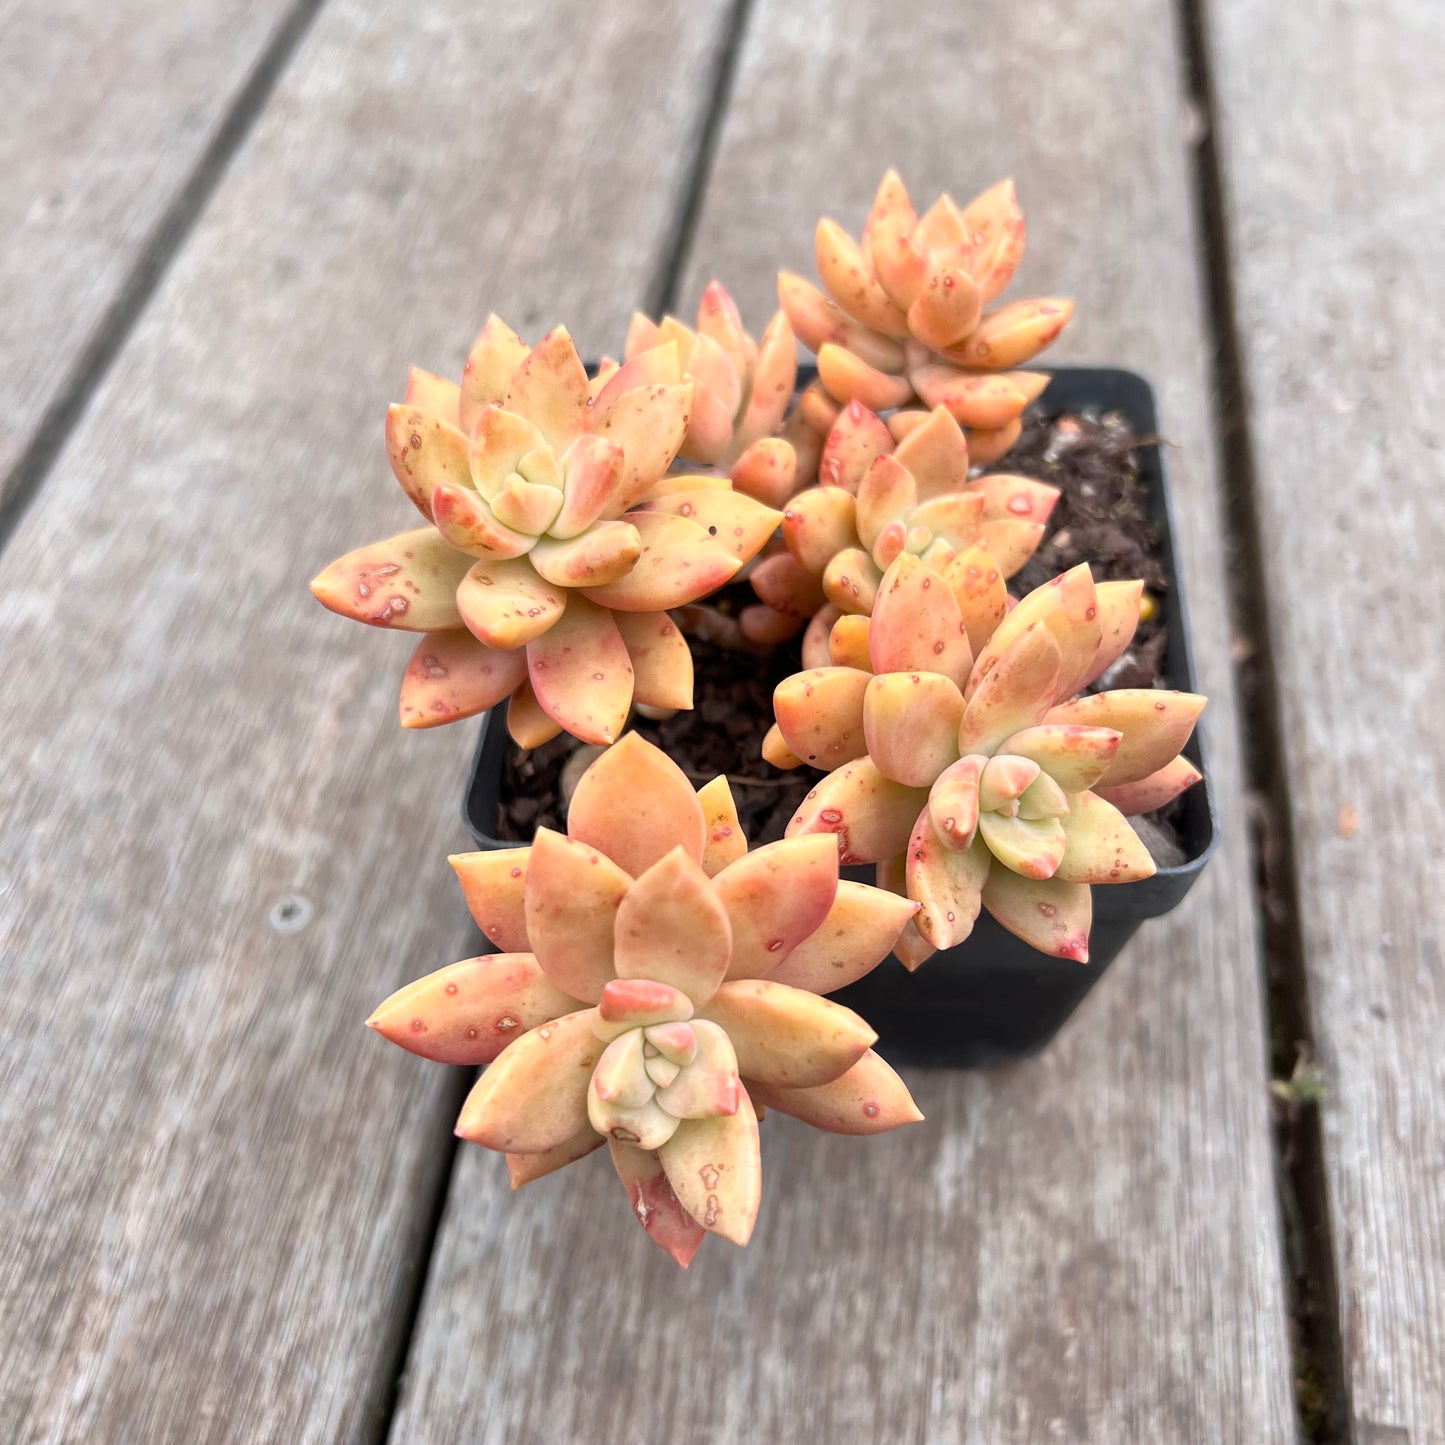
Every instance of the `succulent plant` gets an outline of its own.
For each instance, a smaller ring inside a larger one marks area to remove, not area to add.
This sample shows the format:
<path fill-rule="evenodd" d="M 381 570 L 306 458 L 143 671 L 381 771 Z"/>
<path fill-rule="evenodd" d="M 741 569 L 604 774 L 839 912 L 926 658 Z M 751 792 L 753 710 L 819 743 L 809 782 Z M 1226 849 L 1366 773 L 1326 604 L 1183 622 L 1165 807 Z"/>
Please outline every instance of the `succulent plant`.
<path fill-rule="evenodd" d="M 975 464 L 996 460 L 1018 439 L 1021 412 L 1047 385 L 1047 375 L 1017 369 L 1050 344 L 1071 317 L 1074 303 L 1056 297 L 1021 301 L 985 312 L 1012 279 L 1024 251 L 1026 228 L 1011 179 L 1002 181 L 960 208 L 946 193 L 919 217 L 898 174 L 890 169 L 879 186 L 860 243 L 829 217 L 818 221 L 814 257 L 826 293 L 795 273 L 779 273 L 779 299 L 801 341 L 817 354 L 820 390 L 809 407 L 820 432 L 830 423 L 827 398 L 840 406 L 856 400 L 876 412 L 908 408 L 917 400 L 929 408 L 943 406 L 968 429 Z M 918 423 L 910 411 L 898 413 L 896 436 Z"/>
<path fill-rule="evenodd" d="M 745 1245 L 753 1229 L 761 1188 L 757 1116 L 763 1104 L 837 1133 L 874 1133 L 922 1118 L 903 1083 L 871 1049 L 876 1035 L 855 1013 L 820 996 L 861 976 L 884 957 L 918 906 L 892 893 L 838 879 L 838 851 L 831 839 L 801 836 L 748 851 L 725 778 L 695 792 L 676 763 L 632 732 L 593 761 L 573 792 L 565 835 L 540 828 L 531 847 L 461 855 L 452 859 L 475 919 L 502 952 L 458 963 L 400 989 L 377 1010 L 369 1024 L 407 1050 L 445 1063 L 490 1064 L 464 1104 L 457 1134 L 506 1154 L 514 1189 L 580 1158 L 606 1142 L 638 1222 L 680 1265 L 687 1266 L 706 1231 Z"/>
<path fill-rule="evenodd" d="M 745 331 L 736 303 L 724 287 L 716 279 L 706 287 L 698 310 L 696 330 L 669 315 L 657 323 L 641 313 L 634 314 L 627 338 L 623 373 L 633 370 L 628 385 L 694 381 L 697 390 L 680 456 L 685 460 L 716 467 L 730 475 L 735 489 L 775 507 L 791 495 L 795 485 L 796 458 L 788 440 L 776 435 L 793 400 L 797 369 L 794 335 L 786 313 L 780 310 L 772 317 L 759 344 Z"/>
<path fill-rule="evenodd" d="M 428 524 L 352 552 L 329 565 L 310 585 L 329 609 L 375 626 L 424 633 L 404 676 L 399 706 L 403 726 L 427 727 L 467 717 L 512 697 L 507 719 L 516 741 L 531 747 L 563 730 L 594 744 L 617 738 L 633 701 L 669 708 L 691 707 L 692 665 L 687 645 L 666 612 L 725 583 L 771 536 L 779 515 L 714 478 L 664 478 L 692 421 L 696 383 L 637 380 L 677 369 L 675 345 L 642 353 L 610 375 L 590 381 L 566 329 L 556 328 L 531 350 L 503 323 L 492 316 L 470 352 L 461 385 L 413 368 L 406 398 L 387 412 L 386 441 L 393 472 Z"/>
<path fill-rule="evenodd" d="M 804 658 L 826 662 L 828 631 L 840 615 L 869 614 L 885 569 L 902 552 L 914 554 L 940 572 L 957 556 L 977 547 L 1004 578 L 1012 576 L 1034 554 L 1059 493 L 1055 487 L 1025 477 L 994 473 L 969 480 L 969 445 L 957 421 L 941 406 L 925 416 L 924 422 L 896 444 L 885 422 L 855 400 L 840 410 L 822 450 L 819 485 L 799 491 L 784 507 L 782 534 L 787 550 L 764 556 L 752 569 L 750 580 L 764 606 L 743 612 L 743 630 L 760 641 L 781 640 L 813 619 Z"/>
<path fill-rule="evenodd" d="M 834 834 L 844 863 L 878 863 L 878 881 L 921 904 L 895 951 L 912 968 L 937 949 L 963 942 L 983 907 L 1008 929 L 1047 954 L 1087 961 L 1092 885 L 1150 877 L 1156 865 L 1124 816 L 1158 807 L 1201 776 L 1180 753 L 1206 700 L 1193 694 L 1145 689 L 1078 695 L 1125 651 L 1137 626 L 1142 583 L 1095 581 L 1082 564 L 1025 596 L 1010 612 L 998 573 L 980 552 L 963 553 L 939 574 L 907 551 L 889 564 L 869 619 L 841 616 L 829 636 L 830 664 L 788 677 L 774 692 L 776 727 L 764 754 L 782 767 L 804 762 L 827 772 L 789 822 L 787 838 Z"/>

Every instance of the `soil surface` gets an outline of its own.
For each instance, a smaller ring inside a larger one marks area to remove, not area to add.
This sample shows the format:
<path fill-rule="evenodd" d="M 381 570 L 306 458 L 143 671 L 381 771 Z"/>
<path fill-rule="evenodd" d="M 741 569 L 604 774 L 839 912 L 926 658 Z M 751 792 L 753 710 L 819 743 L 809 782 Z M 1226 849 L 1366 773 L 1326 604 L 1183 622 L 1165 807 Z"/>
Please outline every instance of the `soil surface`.
<path fill-rule="evenodd" d="M 1142 578 L 1156 611 L 1140 624 L 1133 645 L 1094 687 L 1149 687 L 1161 682 L 1167 636 L 1162 603 L 1169 585 L 1159 553 L 1160 536 L 1149 516 L 1149 497 L 1138 476 L 1134 453 L 1138 442 L 1123 416 L 1066 414 L 1030 417 L 1019 443 L 995 470 L 1032 476 L 1062 489 L 1040 549 L 1010 585 L 1016 597 L 1081 561 L 1088 561 L 1097 580 Z M 690 637 L 696 682 L 694 708 L 658 722 L 634 715 L 633 727 L 675 759 L 698 786 L 726 772 L 743 828 L 754 847 L 782 837 L 785 825 L 820 774 L 808 767 L 781 773 L 762 760 L 761 743 L 772 722 L 771 695 L 777 683 L 801 668 L 800 639 L 762 653 L 725 648 Z M 563 771 L 579 744 L 566 733 L 529 753 L 512 746 L 505 760 L 497 837 L 505 841 L 528 842 L 538 825 L 564 830 Z M 1172 821 L 1178 802 L 1145 819 L 1133 819 L 1160 864 L 1184 861 Z M 729 611 L 755 600 L 747 586 L 726 589 L 713 602 Z"/>

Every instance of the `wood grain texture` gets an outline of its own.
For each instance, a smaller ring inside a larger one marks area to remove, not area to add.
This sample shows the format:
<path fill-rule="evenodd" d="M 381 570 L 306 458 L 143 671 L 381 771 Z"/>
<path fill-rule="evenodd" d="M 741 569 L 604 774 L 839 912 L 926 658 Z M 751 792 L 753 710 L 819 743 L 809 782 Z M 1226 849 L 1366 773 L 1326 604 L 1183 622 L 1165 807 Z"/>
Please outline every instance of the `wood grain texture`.
<path fill-rule="evenodd" d="M 0 95 L 4 96 L 5 120 L 0 129 L 0 239 L 6 262 L 0 270 L 0 504 L 9 498 L 17 463 L 42 429 L 47 414 L 144 259 L 157 226 L 185 187 L 268 44 L 294 7 L 294 0 L 186 0 L 133 0 L 101 6 L 86 0 L 12 0 L 0 6 Z"/>
<path fill-rule="evenodd" d="M 1271 1170 L 1261 1004 L 1223 596 L 1218 506 L 1176 49 L 1166 7 L 1144 0 L 968 6 L 898 12 L 856 0 L 812 6 L 757 0 L 679 303 L 685 313 L 712 274 L 734 289 L 755 327 L 767 320 L 778 265 L 811 271 L 813 221 L 825 210 L 858 227 L 884 166 L 896 162 L 923 198 L 946 185 L 963 197 L 1012 170 L 1029 211 L 1033 241 L 1019 290 L 1076 293 L 1081 309 L 1063 357 L 1128 363 L 1157 380 L 1168 433 L 1203 682 L 1212 699 L 1206 732 L 1223 814 L 1224 846 L 1185 907 L 1145 929 L 1052 1048 L 1036 1062 L 983 1075 L 910 1074 L 928 1123 L 879 1140 L 837 1140 L 776 1117 L 766 1124 L 764 1213 L 747 1252 L 711 1240 L 685 1277 L 642 1239 L 603 1158 L 507 1197 L 501 1161 L 466 1147 L 453 1182 L 393 1442 L 667 1440 L 677 1445 L 806 1440 L 889 1442 L 1277 1442 L 1294 1435 Z"/>
<path fill-rule="evenodd" d="M 1445 427 L 1438 319 L 1445 314 L 1445 104 L 1436 64 L 1445 42 L 1445 8 L 1426 0 L 1329 7 L 1328 27 L 1290 7 L 1249 0 L 1209 8 L 1212 62 L 1222 110 L 1219 139 L 1253 449 L 1313 1029 L 1326 1088 L 1321 1117 L 1342 1316 L 1341 1336 L 1357 1441 L 1445 1442 L 1445 927 L 1445 811 L 1445 738 L 1439 702 L 1445 683 L 1445 590 L 1438 579 L 1445 542 Z"/>
<path fill-rule="evenodd" d="M 0 562 L 1 815 L 0 916 L 4 1215 L 0 1223 L 0 1440 L 159 1442 L 367 1440 L 379 1431 L 463 1078 L 391 1049 L 360 1024 L 396 984 L 474 946 L 444 853 L 463 842 L 455 811 L 471 728 L 403 735 L 394 700 L 410 643 L 331 618 L 306 593 L 306 580 L 341 549 L 414 523 L 384 458 L 382 420 L 412 361 L 454 372 L 490 305 L 532 334 L 565 316 L 587 348 L 619 344 L 679 204 L 725 17 L 720 2 L 662 17 L 572 0 L 515 7 L 339 0 L 326 9 Z M 277 933 L 268 912 L 290 894 L 315 910 L 300 932 Z"/>

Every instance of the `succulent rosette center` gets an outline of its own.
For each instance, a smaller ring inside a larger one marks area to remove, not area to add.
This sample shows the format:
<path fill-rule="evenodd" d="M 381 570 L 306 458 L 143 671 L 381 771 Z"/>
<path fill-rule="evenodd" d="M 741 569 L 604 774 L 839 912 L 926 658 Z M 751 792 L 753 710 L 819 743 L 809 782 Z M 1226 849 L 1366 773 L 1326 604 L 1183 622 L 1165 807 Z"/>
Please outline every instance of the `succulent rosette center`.
<path fill-rule="evenodd" d="M 852 401 L 837 415 L 823 450 L 820 484 L 797 493 L 786 503 L 781 534 L 788 550 L 763 558 L 751 572 L 753 589 L 777 621 L 755 614 L 749 630 L 764 639 L 798 630 L 810 616 L 814 622 L 805 641 L 805 661 L 812 666 L 825 648 L 826 631 L 839 616 L 871 614 L 885 570 L 903 553 L 915 556 L 941 574 L 960 557 L 993 573 L 1001 598 L 1005 581 L 1027 562 L 1037 547 L 1059 492 L 1053 486 L 1025 477 L 997 473 L 970 479 L 969 445 L 958 422 L 943 408 L 934 409 L 896 445 L 886 423 L 862 405 Z"/>
<path fill-rule="evenodd" d="M 743 1097 L 736 1052 L 722 1028 L 707 1019 L 693 1019 L 693 1003 L 681 990 L 639 979 L 609 981 L 603 990 L 593 1031 L 601 1039 L 608 1040 L 588 1089 L 588 1116 L 593 1128 L 610 1139 L 652 1151 L 663 1146 L 685 1120 L 718 1118 L 735 1114 Z"/>

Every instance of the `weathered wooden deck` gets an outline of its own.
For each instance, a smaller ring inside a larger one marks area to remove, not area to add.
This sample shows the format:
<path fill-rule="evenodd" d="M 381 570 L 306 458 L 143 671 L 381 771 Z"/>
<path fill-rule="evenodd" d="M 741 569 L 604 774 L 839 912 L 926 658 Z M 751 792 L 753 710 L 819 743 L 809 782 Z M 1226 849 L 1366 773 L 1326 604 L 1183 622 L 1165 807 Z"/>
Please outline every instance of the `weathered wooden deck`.
<path fill-rule="evenodd" d="M 1442 957 L 1445 383 L 1437 336 L 1445 304 L 1445 6 L 1434 0 L 1312 7 L 1261 0 L 1025 0 L 900 9 L 863 0 L 480 4 L 458 0 L 10 1 L 0 27 L 0 400 L 0 1177 L 0 1442 L 790 1442 L 1281 1442 L 1436 1445 L 1445 1440 L 1445 975 Z M 1225 846 L 1185 906 L 1143 932 L 1046 1056 L 1008 1071 L 910 1076 L 929 1124 L 873 1143 L 765 1130 L 766 1209 L 748 1252 L 710 1247 L 686 1277 L 639 1240 L 604 1166 L 548 1179 L 513 1201 L 494 1157 L 452 1146 L 463 1080 L 366 1037 L 358 1023 L 391 987 L 469 951 L 469 926 L 445 864 L 470 728 L 402 736 L 381 639 L 328 623 L 303 585 L 321 562 L 396 520 L 377 419 L 410 360 L 451 372 L 488 309 L 530 334 L 564 319 L 587 351 L 616 348 L 633 307 L 690 302 L 716 273 L 761 325 L 779 263 L 806 269 L 819 212 L 857 221 L 890 162 L 923 194 L 1016 176 L 1032 225 L 1025 284 L 1079 298 L 1062 359 L 1125 363 L 1155 379 L 1169 436 Z M 1269 1089 L 1305 1040 L 1323 1095 L 1286 1108 Z"/>

